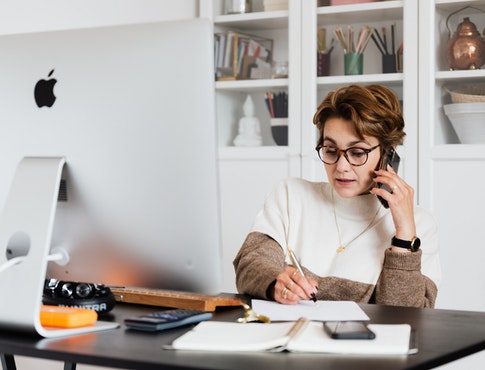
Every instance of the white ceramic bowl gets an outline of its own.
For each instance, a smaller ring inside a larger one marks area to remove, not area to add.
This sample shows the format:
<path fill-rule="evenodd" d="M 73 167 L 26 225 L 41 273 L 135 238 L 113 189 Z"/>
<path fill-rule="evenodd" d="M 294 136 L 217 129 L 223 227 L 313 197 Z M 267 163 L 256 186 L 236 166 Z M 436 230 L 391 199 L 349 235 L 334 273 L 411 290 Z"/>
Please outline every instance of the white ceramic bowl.
<path fill-rule="evenodd" d="M 461 143 L 466 144 L 472 144 L 485 143 L 485 103 L 456 103 L 454 104 L 450 104 L 444 105 L 444 109 L 445 113 L 451 121 L 452 125 L 456 132 Z"/>

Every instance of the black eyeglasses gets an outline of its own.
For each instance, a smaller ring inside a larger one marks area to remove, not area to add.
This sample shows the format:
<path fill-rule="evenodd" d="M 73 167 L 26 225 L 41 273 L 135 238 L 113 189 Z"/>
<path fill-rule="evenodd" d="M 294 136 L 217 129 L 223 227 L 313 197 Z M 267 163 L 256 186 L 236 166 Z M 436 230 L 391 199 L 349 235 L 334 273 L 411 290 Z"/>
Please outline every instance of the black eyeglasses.
<path fill-rule="evenodd" d="M 381 145 L 377 145 L 371 148 L 367 149 L 356 147 L 351 147 L 345 150 L 340 149 L 334 146 L 329 146 L 325 145 L 323 146 L 319 145 L 315 148 L 321 161 L 326 164 L 331 165 L 337 163 L 342 153 L 351 166 L 361 166 L 365 164 L 368 159 L 368 154 L 380 146 Z"/>

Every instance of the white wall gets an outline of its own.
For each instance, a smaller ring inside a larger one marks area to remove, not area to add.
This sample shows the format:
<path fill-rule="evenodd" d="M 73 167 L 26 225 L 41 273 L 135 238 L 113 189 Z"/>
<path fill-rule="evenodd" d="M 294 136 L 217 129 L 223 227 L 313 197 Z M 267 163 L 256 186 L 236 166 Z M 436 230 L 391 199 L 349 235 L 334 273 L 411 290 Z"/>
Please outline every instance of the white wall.
<path fill-rule="evenodd" d="M 198 17 L 198 0 L 192 0 L 47 0 L 0 0 L 0 34 L 8 34 L 79 28 L 168 20 Z M 16 363 L 19 370 L 35 369 L 40 370 L 63 369 L 63 363 L 16 356 Z M 97 367 L 78 365 L 78 370 L 97 369 Z"/>
<path fill-rule="evenodd" d="M 97 0 L 8 0 L 0 0 L 0 34 L 5 34 L 88 27 L 153 21 L 173 19 L 192 18 L 198 15 L 198 9 L 197 0 Z"/>

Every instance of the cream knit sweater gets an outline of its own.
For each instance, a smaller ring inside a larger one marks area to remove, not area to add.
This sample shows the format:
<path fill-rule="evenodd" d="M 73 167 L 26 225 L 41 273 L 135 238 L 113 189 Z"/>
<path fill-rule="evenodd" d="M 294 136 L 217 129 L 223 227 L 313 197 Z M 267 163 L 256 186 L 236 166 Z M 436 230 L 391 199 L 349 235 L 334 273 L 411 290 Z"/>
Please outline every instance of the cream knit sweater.
<path fill-rule="evenodd" d="M 421 251 L 414 253 L 394 253 L 390 251 L 391 239 L 395 232 L 390 212 L 381 206 L 376 197 L 370 194 L 352 198 L 340 198 L 327 183 L 317 183 L 299 179 L 289 179 L 280 183 L 268 197 L 262 209 L 257 215 L 253 228 L 235 259 L 236 281 L 239 292 L 271 299 L 268 288 L 289 261 L 287 257 L 287 247 L 294 250 L 306 272 L 318 282 L 318 299 L 350 300 L 395 305 L 433 308 L 441 275 L 438 250 L 438 234 L 435 219 L 422 208 L 416 207 L 415 214 L 418 235 L 421 240 Z M 345 246 L 344 252 L 336 252 L 339 245 Z"/>

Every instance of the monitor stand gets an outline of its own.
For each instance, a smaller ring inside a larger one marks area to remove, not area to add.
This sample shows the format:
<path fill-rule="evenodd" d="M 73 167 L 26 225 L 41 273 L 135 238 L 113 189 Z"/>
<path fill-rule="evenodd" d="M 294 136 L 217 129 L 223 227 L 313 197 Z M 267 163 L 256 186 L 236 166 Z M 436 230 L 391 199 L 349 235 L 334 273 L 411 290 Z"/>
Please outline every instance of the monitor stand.
<path fill-rule="evenodd" d="M 0 306 L 0 327 L 17 331 L 35 332 L 44 337 L 57 337 L 115 328 L 120 325 L 110 322 L 98 322 L 92 326 L 65 329 L 43 327 L 40 322 L 40 311 L 51 240 L 62 170 L 66 160 L 61 157 L 27 157 L 22 159 L 17 168 L 3 211 L 0 215 L 0 245 L 4 245 L 4 251 L 0 250 L 0 269 L 10 262 L 8 258 L 12 253 L 24 256 L 21 261 L 8 267 L 0 272 L 0 295 L 2 299 Z"/>

